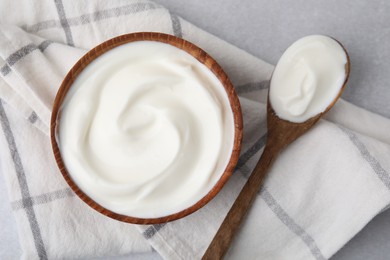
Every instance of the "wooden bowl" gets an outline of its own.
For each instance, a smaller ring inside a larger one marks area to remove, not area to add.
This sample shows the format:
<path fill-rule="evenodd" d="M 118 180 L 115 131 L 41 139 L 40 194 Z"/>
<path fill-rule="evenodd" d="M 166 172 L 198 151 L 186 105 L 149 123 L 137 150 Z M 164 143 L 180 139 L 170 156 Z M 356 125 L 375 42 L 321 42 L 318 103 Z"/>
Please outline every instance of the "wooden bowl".
<path fill-rule="evenodd" d="M 182 39 L 168 34 L 149 32 L 142 32 L 123 35 L 111 39 L 97 46 L 84 55 L 70 70 L 64 79 L 58 91 L 54 102 L 51 120 L 50 131 L 52 148 L 58 166 L 64 178 L 71 188 L 81 200 L 97 211 L 109 217 L 120 221 L 137 224 L 152 224 L 168 222 L 181 218 L 198 210 L 211 200 L 220 191 L 231 175 L 237 163 L 241 147 L 242 135 L 243 127 L 241 109 L 239 101 L 234 89 L 228 77 L 217 62 L 203 50 L 191 43 Z M 98 204 L 81 190 L 72 179 L 65 166 L 56 140 L 60 115 L 60 107 L 67 93 L 75 80 L 85 67 L 98 57 L 108 51 L 118 46 L 135 41 L 155 41 L 169 44 L 185 51 L 202 63 L 213 72 L 223 85 L 227 94 L 233 114 L 234 122 L 234 137 L 233 150 L 227 166 L 224 172 L 218 181 L 208 193 L 194 205 L 179 212 L 167 216 L 156 218 L 139 218 L 118 214 Z"/>

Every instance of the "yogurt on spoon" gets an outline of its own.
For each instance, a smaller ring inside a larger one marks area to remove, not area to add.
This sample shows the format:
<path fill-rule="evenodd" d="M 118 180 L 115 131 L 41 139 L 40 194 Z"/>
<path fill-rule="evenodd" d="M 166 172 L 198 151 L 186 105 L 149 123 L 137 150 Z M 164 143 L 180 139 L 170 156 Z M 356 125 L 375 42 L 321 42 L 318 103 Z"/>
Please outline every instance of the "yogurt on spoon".
<path fill-rule="evenodd" d="M 341 45 L 336 41 L 329 37 L 321 35 L 312 35 L 300 39 L 291 45 L 284 53 L 278 62 L 273 73 L 270 88 L 269 96 L 272 107 L 278 116 L 283 119 L 291 122 L 300 123 L 324 111 L 340 92 L 340 89 L 345 83 L 347 58 L 346 53 Z"/>

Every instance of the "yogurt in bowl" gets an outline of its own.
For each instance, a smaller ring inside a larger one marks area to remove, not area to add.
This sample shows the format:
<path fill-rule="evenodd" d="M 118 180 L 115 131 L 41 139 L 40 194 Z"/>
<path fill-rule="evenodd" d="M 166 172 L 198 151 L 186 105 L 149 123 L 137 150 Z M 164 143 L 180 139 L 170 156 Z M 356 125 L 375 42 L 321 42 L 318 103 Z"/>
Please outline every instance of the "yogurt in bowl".
<path fill-rule="evenodd" d="M 93 208 L 108 216 L 125 222 L 145 224 L 166 222 L 188 215 L 203 206 L 217 194 L 231 174 L 237 162 L 242 138 L 242 119 L 239 101 L 229 80 L 219 65 L 201 49 L 186 41 L 173 36 L 159 33 L 137 33 L 117 37 L 97 46 L 80 59 L 64 79 L 56 98 L 52 116 L 51 134 L 54 153 L 60 169 L 65 179 L 80 198 Z"/>

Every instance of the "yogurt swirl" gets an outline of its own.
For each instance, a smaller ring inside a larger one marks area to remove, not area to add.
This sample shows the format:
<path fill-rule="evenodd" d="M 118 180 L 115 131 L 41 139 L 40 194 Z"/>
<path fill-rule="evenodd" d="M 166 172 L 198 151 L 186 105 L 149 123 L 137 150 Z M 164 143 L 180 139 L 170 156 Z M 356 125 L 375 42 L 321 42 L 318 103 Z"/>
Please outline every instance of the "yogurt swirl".
<path fill-rule="evenodd" d="M 234 133 L 233 115 L 228 98 L 222 84 L 210 70 L 188 53 L 170 45 L 158 42 L 143 41 L 125 44 L 108 51 L 88 65 L 74 82 L 62 105 L 59 128 L 58 143 L 62 157 L 69 174 L 81 190 L 103 207 L 117 213 L 134 217 L 151 218 L 166 216 L 183 210 L 193 205 L 209 192 L 224 172 L 232 152 Z"/>

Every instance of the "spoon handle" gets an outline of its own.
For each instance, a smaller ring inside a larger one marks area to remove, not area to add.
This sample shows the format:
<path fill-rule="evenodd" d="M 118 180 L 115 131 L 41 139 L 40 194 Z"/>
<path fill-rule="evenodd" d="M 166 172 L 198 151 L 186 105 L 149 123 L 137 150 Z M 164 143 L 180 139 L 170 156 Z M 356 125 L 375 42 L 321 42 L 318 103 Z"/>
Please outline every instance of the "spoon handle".
<path fill-rule="evenodd" d="M 247 181 L 234 203 L 224 220 L 212 241 L 202 258 L 203 260 L 220 259 L 224 256 L 228 249 L 232 240 L 247 212 L 257 195 L 260 187 L 264 180 L 268 169 L 274 161 L 278 153 L 279 152 L 270 145 L 267 144 L 260 159 Z"/>

